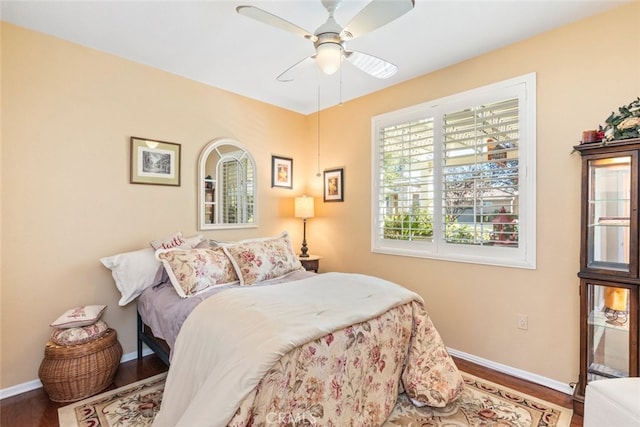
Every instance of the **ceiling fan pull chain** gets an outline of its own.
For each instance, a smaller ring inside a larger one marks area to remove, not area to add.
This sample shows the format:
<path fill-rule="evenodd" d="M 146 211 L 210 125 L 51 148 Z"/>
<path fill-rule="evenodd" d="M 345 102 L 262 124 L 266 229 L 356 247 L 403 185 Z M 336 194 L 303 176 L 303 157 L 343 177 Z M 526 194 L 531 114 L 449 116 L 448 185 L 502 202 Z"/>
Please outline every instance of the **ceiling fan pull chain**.
<path fill-rule="evenodd" d="M 343 78 L 342 67 L 340 67 L 339 84 L 339 106 L 342 106 L 343 102 L 342 89 Z"/>
<path fill-rule="evenodd" d="M 320 74 L 318 71 L 318 93 L 317 100 L 318 104 L 317 113 L 317 171 L 316 176 L 319 177 L 321 176 L 320 169 Z"/>

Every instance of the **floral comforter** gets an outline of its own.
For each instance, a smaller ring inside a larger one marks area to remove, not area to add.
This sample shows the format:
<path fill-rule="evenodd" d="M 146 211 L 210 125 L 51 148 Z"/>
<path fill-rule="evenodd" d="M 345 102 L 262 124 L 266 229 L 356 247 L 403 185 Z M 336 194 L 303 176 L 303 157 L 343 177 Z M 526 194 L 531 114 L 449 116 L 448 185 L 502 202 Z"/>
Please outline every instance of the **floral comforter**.
<path fill-rule="evenodd" d="M 463 381 L 417 295 L 395 284 L 369 276 L 339 273 L 326 273 L 312 278 L 254 290 L 225 291 L 201 303 L 186 321 L 176 343 L 160 412 L 153 426 L 288 426 L 297 425 L 370 427 L 381 425 L 393 409 L 399 392 L 405 391 L 415 404 L 441 407 L 457 398 L 463 388 Z"/>

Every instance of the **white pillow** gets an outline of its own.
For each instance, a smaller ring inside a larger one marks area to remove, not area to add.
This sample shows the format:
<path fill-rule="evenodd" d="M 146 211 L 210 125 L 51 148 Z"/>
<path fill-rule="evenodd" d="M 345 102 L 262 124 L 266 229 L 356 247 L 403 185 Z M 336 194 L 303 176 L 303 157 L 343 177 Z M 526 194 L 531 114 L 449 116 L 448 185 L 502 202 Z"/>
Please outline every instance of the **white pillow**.
<path fill-rule="evenodd" d="M 123 253 L 99 259 L 103 265 L 112 271 L 112 275 L 117 287 L 121 294 L 119 305 L 123 306 L 134 300 L 147 288 L 163 282 L 166 274 L 160 261 L 155 256 L 155 251 L 151 248 Z"/>
<path fill-rule="evenodd" d="M 106 305 L 90 305 L 86 306 L 80 306 L 68 310 L 49 325 L 53 327 L 62 329 L 80 327 L 94 324 L 99 320 L 106 308 Z"/>
<path fill-rule="evenodd" d="M 185 241 L 189 244 L 190 244 L 192 248 L 206 248 L 211 247 L 210 241 L 207 239 L 202 235 L 196 235 L 196 236 L 185 238 Z"/>

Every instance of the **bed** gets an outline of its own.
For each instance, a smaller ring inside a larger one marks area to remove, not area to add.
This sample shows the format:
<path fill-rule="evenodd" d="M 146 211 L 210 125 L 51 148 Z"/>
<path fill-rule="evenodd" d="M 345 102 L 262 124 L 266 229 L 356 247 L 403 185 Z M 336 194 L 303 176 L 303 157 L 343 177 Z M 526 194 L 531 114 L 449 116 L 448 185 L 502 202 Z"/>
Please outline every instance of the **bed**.
<path fill-rule="evenodd" d="M 303 271 L 286 234 L 272 238 L 247 240 L 212 249 L 186 249 L 156 252 L 170 278 L 143 290 L 137 299 L 138 317 L 139 357 L 143 341 L 170 366 L 161 407 L 153 426 L 286 426 L 295 425 L 340 426 L 381 426 L 394 407 L 399 393 L 405 393 L 415 404 L 442 407 L 456 399 L 463 389 L 462 378 L 425 310 L 423 300 L 416 294 L 396 284 L 372 276 L 350 273 L 313 273 Z M 203 254 L 214 258 L 215 267 L 201 267 Z M 205 286 L 196 278 L 217 276 L 214 286 Z M 232 280 L 224 274 L 238 276 Z"/>
<path fill-rule="evenodd" d="M 201 302 L 209 297 L 225 290 L 239 287 L 239 284 L 233 284 L 217 286 L 188 299 L 182 298 L 177 294 L 171 282 L 169 279 L 143 291 L 137 301 L 137 356 L 140 360 L 143 356 L 143 344 L 147 345 L 165 364 L 170 365 L 170 353 L 182 324 L 190 312 Z M 302 270 L 297 270 L 286 275 L 286 276 L 257 283 L 251 286 L 267 286 L 311 277 L 316 274 Z"/>

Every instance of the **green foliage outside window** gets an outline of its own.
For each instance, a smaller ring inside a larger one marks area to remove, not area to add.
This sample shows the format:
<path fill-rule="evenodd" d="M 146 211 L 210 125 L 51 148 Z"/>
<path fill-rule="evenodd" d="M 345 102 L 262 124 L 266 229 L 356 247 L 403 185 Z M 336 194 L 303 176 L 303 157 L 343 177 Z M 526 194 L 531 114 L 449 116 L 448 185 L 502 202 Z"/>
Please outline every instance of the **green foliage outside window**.
<path fill-rule="evenodd" d="M 481 229 L 475 232 L 473 227 L 468 224 L 464 224 L 458 223 L 456 219 L 447 218 L 447 224 L 445 228 L 445 238 L 446 242 L 451 243 L 473 244 L 474 242 L 481 241 L 489 238 L 489 232 Z"/>
<path fill-rule="evenodd" d="M 411 213 L 403 214 L 390 214 L 385 216 L 383 237 L 386 239 L 403 240 L 423 240 L 433 238 L 433 232 L 432 217 L 425 209 L 413 209 Z"/>
<path fill-rule="evenodd" d="M 476 244 L 481 241 L 486 245 L 490 245 L 498 241 L 504 240 L 514 243 L 518 241 L 518 222 L 503 225 L 502 231 L 496 233 L 491 222 L 499 212 L 497 211 L 492 215 L 488 216 L 488 225 L 480 227 L 464 223 L 460 223 L 452 216 L 446 216 L 445 239 L 447 243 Z M 421 209 L 409 214 L 400 214 L 386 215 L 384 223 L 384 239 L 409 241 L 414 240 L 430 240 L 433 236 L 433 229 L 432 216 L 425 211 Z M 506 239 L 499 238 L 501 234 L 505 235 Z"/>

